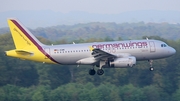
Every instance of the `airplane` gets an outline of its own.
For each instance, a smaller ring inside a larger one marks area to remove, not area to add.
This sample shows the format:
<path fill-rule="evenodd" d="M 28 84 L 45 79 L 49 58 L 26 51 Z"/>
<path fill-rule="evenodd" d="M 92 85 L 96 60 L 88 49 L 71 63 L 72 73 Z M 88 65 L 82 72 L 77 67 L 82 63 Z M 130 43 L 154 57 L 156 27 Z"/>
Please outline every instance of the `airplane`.
<path fill-rule="evenodd" d="M 148 39 L 138 40 L 117 41 L 109 42 L 102 42 L 84 43 L 78 44 L 72 43 L 74 44 L 52 45 L 46 45 L 42 43 L 25 27 L 16 19 L 14 18 L 10 18 L 9 20 L 8 18 L 8 23 L 14 43 L 15 47 L 15 49 L 7 51 L 4 52 L 8 56 L 18 58 L 25 60 L 29 60 L 36 61 L 44 63 L 48 63 L 66 65 L 91 65 L 92 67 L 89 71 L 90 76 L 91 75 L 95 75 L 96 73 L 99 75 L 105 74 L 103 68 L 125 68 L 132 67 L 136 65 L 136 61 L 141 61 L 148 60 L 148 61 L 150 65 L 150 71 L 151 71 L 155 70 L 152 64 L 154 59 L 160 59 L 164 58 L 169 57 L 176 53 L 175 49 L 169 46 L 164 42 L 157 40 Z M 96 66 L 99 67 L 97 71 L 93 68 Z"/>

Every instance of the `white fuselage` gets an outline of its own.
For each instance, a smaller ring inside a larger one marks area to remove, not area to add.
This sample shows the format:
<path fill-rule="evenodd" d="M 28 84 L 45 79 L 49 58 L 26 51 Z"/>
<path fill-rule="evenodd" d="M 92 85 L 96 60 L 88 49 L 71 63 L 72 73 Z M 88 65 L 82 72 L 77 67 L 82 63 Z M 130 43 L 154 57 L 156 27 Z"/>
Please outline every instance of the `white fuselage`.
<path fill-rule="evenodd" d="M 161 41 L 155 40 L 131 40 L 127 41 L 123 41 L 105 42 L 96 42 L 92 43 L 74 44 L 61 45 L 47 46 L 43 46 L 44 50 L 54 59 L 60 64 L 65 64 L 72 65 L 79 64 L 76 62 L 82 59 L 92 57 L 93 59 L 92 50 L 96 48 L 97 48 L 108 53 L 110 53 L 115 55 L 118 57 L 125 57 L 127 54 L 128 56 L 130 55 L 135 57 L 137 61 L 144 60 L 158 59 L 168 57 L 172 55 L 176 52 L 175 49 L 169 46 L 165 43 Z"/>

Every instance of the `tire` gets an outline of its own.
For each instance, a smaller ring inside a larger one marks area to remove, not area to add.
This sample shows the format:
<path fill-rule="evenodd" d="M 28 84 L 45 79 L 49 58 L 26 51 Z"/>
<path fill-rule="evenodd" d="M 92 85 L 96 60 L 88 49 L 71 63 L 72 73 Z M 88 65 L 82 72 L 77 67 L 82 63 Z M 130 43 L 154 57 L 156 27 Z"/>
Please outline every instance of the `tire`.
<path fill-rule="evenodd" d="M 94 69 L 90 69 L 89 71 L 89 75 L 95 75 L 96 71 Z"/>
<path fill-rule="evenodd" d="M 149 70 L 152 71 L 155 69 L 152 67 L 151 66 Z"/>
<path fill-rule="evenodd" d="M 97 72 L 98 75 L 103 75 L 104 73 L 105 72 L 101 69 L 98 69 Z"/>

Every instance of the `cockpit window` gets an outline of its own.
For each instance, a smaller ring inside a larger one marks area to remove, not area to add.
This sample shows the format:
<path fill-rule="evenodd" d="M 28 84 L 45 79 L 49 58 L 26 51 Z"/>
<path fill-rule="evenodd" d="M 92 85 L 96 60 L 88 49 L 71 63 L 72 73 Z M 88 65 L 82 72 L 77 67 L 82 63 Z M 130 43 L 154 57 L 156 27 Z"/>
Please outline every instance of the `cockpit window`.
<path fill-rule="evenodd" d="M 161 44 L 161 47 L 167 47 L 167 44 Z"/>

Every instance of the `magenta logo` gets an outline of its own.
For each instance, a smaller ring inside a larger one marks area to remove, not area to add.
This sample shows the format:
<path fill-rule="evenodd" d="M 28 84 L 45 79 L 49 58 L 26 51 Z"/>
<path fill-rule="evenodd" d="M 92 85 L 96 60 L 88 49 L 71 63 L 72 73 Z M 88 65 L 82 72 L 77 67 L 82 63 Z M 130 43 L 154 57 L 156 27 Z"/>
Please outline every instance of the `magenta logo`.
<path fill-rule="evenodd" d="M 147 46 L 147 42 L 130 42 L 128 43 L 120 43 L 106 44 L 100 44 L 92 45 L 93 48 L 97 48 L 101 49 L 106 48 L 122 48 L 135 47 L 140 47 L 138 48 Z"/>

